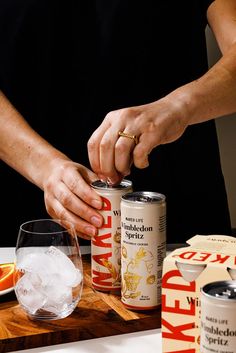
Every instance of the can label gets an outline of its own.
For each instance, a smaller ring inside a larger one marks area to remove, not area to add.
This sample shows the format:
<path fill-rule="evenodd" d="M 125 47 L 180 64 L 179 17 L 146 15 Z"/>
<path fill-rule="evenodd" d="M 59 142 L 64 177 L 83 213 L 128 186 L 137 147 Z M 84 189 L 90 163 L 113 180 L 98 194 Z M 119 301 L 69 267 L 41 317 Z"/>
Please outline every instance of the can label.
<path fill-rule="evenodd" d="M 122 283 L 121 300 L 128 308 L 136 310 L 147 310 L 157 308 L 161 303 L 161 290 L 162 268 L 163 260 L 166 253 L 166 214 L 165 199 L 164 195 L 151 192 L 133 192 L 122 197 L 121 208 L 121 276 Z"/>
<path fill-rule="evenodd" d="M 120 185 L 114 187 L 110 187 L 105 183 L 98 181 L 91 185 L 102 198 L 103 202 L 103 207 L 100 212 L 104 218 L 104 222 L 97 235 L 93 239 L 91 243 L 91 262 L 92 284 L 95 289 L 102 291 L 119 291 L 121 287 L 121 276 L 120 272 L 121 266 L 121 247 L 120 243 L 121 235 L 120 218 L 121 214 L 120 205 L 122 195 L 132 190 L 132 183 L 127 180 L 123 180 Z"/>
<path fill-rule="evenodd" d="M 202 288 L 201 295 L 201 323 L 200 346 L 201 353 L 236 353 L 236 281 L 220 281 L 218 282 L 209 283 Z"/>

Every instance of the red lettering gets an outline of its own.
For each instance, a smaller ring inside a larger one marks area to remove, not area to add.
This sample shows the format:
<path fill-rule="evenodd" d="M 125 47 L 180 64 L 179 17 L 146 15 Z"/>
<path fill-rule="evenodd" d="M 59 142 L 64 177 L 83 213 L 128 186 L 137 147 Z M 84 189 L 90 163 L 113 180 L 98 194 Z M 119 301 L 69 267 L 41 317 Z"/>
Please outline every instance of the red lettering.
<path fill-rule="evenodd" d="M 216 256 L 216 258 L 210 262 L 215 263 L 213 262 L 225 263 L 230 257 L 229 255 L 225 255 L 217 254 L 216 255 L 209 253 L 207 253 L 203 252 L 199 253 L 193 251 L 193 252 L 188 251 L 190 252 L 185 252 L 178 255 L 175 255 L 175 257 L 178 257 L 187 260 L 193 259 L 191 260 L 196 261 L 200 261 L 204 262 L 205 261 L 211 256 Z M 235 259 L 235 265 L 236 263 L 236 257 Z"/>
<path fill-rule="evenodd" d="M 112 226 L 112 217 L 111 216 L 107 216 L 107 224 L 104 218 L 104 222 L 102 226 L 102 230 L 104 228 L 111 228 Z"/>
<path fill-rule="evenodd" d="M 106 233 L 108 234 L 98 235 L 94 236 L 93 239 L 92 244 L 99 247 L 107 248 L 111 248 L 111 243 L 110 243 L 103 242 L 104 240 L 112 238 L 111 237 L 111 233 Z"/>
<path fill-rule="evenodd" d="M 223 256 L 219 254 L 217 254 L 216 257 L 216 259 L 211 261 L 212 263 L 216 262 L 223 263 L 231 257 L 229 256 Z"/>
<path fill-rule="evenodd" d="M 173 339 L 178 340 L 189 342 L 193 342 L 195 341 L 195 337 L 186 335 L 181 331 L 183 331 L 195 328 L 195 324 L 194 322 L 182 325 L 176 326 L 174 326 L 167 322 L 166 320 L 162 319 L 162 326 L 166 327 L 170 332 L 163 332 L 163 329 L 162 332 L 162 337 L 165 338 Z"/>
<path fill-rule="evenodd" d="M 103 204 L 102 210 L 105 211 L 111 211 L 111 203 L 107 198 L 103 197 L 102 196 Z M 102 228 L 102 229 L 105 228 L 112 228 L 112 218 L 111 216 L 107 216 L 107 221 L 105 220 L 105 216 L 104 218 L 104 222 Z"/>
<path fill-rule="evenodd" d="M 111 211 L 111 203 L 107 198 L 103 197 L 102 196 L 103 205 L 102 210 L 109 211 Z"/>
<path fill-rule="evenodd" d="M 194 349 L 186 349 L 183 351 L 176 351 L 176 350 L 169 352 L 162 352 L 165 353 L 196 353 L 196 350 Z"/>
<path fill-rule="evenodd" d="M 182 278 L 181 274 L 179 270 L 172 270 L 164 274 L 162 281 L 162 288 L 174 289 L 179 290 L 183 290 L 193 292 L 195 291 L 195 281 L 193 281 L 185 285 L 186 284 L 179 284 L 171 282 L 167 282 L 172 278 L 176 277 L 180 277 Z"/>
<path fill-rule="evenodd" d="M 190 307 L 191 308 L 187 309 L 180 308 L 180 302 L 179 300 L 175 300 L 174 303 L 175 306 L 167 306 L 166 303 L 166 295 L 162 295 L 162 311 L 165 312 L 172 312 L 178 314 L 191 315 L 191 316 L 195 315 L 195 301 L 194 301 L 190 303 Z"/>
<path fill-rule="evenodd" d="M 175 256 L 177 256 L 184 259 L 188 259 L 189 260 L 190 259 L 198 253 L 196 252 L 192 252 L 188 251 L 190 252 L 185 252 L 181 254 L 177 255 Z"/>
<path fill-rule="evenodd" d="M 94 270 L 92 271 L 93 275 L 93 283 L 97 284 L 98 285 L 103 285 L 110 286 L 112 285 L 112 281 L 106 281 L 112 277 L 111 273 L 105 273 Z"/>
<path fill-rule="evenodd" d="M 104 259 L 107 260 L 108 260 L 108 258 L 112 256 L 112 254 L 110 251 L 109 253 L 103 254 L 101 254 L 93 255 L 92 258 L 94 261 L 103 266 L 104 266 Z"/>
<path fill-rule="evenodd" d="M 210 253 L 200 253 L 201 257 L 200 255 L 199 258 L 195 258 L 192 260 L 197 261 L 204 261 L 208 259 L 212 254 Z"/>

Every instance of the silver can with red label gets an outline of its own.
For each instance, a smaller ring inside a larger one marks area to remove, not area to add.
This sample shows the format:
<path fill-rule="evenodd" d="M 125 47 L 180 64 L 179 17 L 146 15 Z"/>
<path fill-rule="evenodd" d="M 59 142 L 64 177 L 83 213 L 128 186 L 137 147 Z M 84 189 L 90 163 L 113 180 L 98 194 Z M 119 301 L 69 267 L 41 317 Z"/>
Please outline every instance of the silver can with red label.
<path fill-rule="evenodd" d="M 97 235 L 92 239 L 91 246 L 91 264 L 92 284 L 95 290 L 116 292 L 120 291 L 121 285 L 121 276 L 120 272 L 121 268 L 121 251 L 120 247 L 121 231 L 121 209 L 120 211 L 121 196 L 132 191 L 132 182 L 124 179 L 119 185 L 113 186 L 99 180 L 92 183 L 92 186 L 98 194 L 102 197 L 103 203 L 103 207 L 100 212 L 104 218 L 104 222 Z"/>
<path fill-rule="evenodd" d="M 121 300 L 126 307 L 135 310 L 148 310 L 157 308 L 161 303 L 161 285 L 163 260 L 166 254 L 166 207 L 165 196 L 159 193 L 143 191 L 126 194 L 122 196 L 121 207 L 121 296 Z"/>
<path fill-rule="evenodd" d="M 201 290 L 201 320 L 200 343 L 200 349 L 201 353 L 217 352 L 222 353 L 236 353 L 236 281 L 216 281 L 218 282 L 207 283 Z"/>

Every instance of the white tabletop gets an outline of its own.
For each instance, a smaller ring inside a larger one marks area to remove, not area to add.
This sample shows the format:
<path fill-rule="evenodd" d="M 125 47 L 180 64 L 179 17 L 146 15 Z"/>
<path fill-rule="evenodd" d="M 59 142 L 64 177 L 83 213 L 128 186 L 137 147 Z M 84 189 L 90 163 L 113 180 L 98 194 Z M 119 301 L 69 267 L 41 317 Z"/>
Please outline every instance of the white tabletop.
<path fill-rule="evenodd" d="M 20 350 L 16 352 L 33 353 L 72 353 L 111 353 L 162 353 L 161 344 L 161 332 L 159 328 L 154 330 L 140 331 L 140 332 L 125 334 L 100 338 L 92 339 L 76 342 L 43 347 L 25 350 Z M 0 248 L 0 263 L 14 262 L 15 248 Z M 81 253 L 88 253 L 90 248 L 81 246 Z"/>
<path fill-rule="evenodd" d="M 38 348 L 21 351 L 16 352 L 33 353 L 78 353 L 130 353 L 161 353 L 161 337 L 160 328 L 155 330 L 151 330 L 119 335 L 93 339 L 76 342 Z"/>

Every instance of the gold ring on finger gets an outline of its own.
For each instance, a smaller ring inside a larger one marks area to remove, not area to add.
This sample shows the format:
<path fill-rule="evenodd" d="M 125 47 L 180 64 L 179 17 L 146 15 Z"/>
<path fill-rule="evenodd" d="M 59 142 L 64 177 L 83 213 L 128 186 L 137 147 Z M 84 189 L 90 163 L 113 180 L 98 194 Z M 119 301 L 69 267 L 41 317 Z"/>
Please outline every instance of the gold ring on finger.
<path fill-rule="evenodd" d="M 124 132 L 123 131 L 119 131 L 118 134 L 120 137 L 125 137 L 131 139 L 135 142 L 135 145 L 137 145 L 139 141 L 138 142 L 138 137 L 136 135 L 132 135 Z"/>

